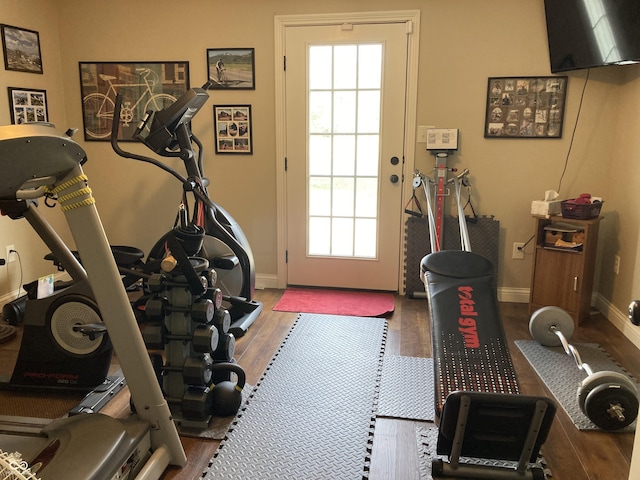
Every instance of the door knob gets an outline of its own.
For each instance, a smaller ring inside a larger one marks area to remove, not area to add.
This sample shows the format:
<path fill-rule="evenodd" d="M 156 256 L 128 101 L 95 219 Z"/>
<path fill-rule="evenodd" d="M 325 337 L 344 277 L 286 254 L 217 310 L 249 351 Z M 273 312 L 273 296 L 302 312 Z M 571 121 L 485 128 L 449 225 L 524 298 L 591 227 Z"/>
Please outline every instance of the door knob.
<path fill-rule="evenodd" d="M 400 180 L 399 179 L 398 175 L 394 174 L 390 176 L 390 179 L 391 183 L 396 183 Z"/>

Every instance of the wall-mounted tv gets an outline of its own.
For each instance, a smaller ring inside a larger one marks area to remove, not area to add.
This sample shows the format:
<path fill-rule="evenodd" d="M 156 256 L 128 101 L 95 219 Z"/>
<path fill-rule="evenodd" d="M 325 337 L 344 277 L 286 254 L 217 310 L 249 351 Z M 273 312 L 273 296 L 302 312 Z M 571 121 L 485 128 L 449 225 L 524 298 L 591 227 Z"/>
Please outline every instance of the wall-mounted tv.
<path fill-rule="evenodd" d="M 617 64 L 635 63 L 640 61 L 640 0 L 544 0 L 551 67 L 553 73 Z"/>

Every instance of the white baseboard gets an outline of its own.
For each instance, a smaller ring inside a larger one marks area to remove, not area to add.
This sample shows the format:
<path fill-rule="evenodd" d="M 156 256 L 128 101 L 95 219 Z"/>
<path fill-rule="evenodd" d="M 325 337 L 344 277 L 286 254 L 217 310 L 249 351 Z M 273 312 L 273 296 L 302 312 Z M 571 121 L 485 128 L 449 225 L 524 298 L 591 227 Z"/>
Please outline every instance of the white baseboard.
<path fill-rule="evenodd" d="M 638 348 L 640 349 L 640 327 L 633 325 L 629 320 L 627 312 L 622 312 L 614 306 L 606 299 L 599 294 L 595 294 L 595 307 Z"/>
<path fill-rule="evenodd" d="M 497 294 L 499 302 L 525 303 L 529 303 L 530 290 L 527 288 L 498 288 Z"/>
<path fill-rule="evenodd" d="M 20 296 L 25 294 L 27 292 L 24 292 L 21 288 L 18 292 L 18 290 L 11 292 L 4 294 L 6 295 L 0 296 L 0 307 L 2 307 L 6 304 L 11 302 L 15 300 Z"/>
<path fill-rule="evenodd" d="M 255 283 L 255 289 L 262 289 L 271 288 L 275 289 L 278 288 L 278 282 L 277 275 L 269 274 L 256 274 Z"/>

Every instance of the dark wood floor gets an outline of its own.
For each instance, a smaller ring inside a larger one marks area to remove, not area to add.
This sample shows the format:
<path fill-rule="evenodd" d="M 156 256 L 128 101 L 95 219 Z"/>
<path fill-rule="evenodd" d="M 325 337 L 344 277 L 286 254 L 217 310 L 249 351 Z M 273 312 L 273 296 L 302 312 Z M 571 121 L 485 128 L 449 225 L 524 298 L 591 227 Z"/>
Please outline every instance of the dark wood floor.
<path fill-rule="evenodd" d="M 559 409 L 548 440 L 542 451 L 553 474 L 553 480 L 601 479 L 612 480 L 627 480 L 633 443 L 633 434 L 578 431 L 563 411 Z M 419 469 L 415 428 L 419 422 L 378 418 L 376 422 L 370 473 L 371 480 L 419 480 Z M 272 308 L 283 292 L 279 290 L 261 290 L 256 292 L 256 298 L 264 303 L 264 311 L 245 336 L 238 340 L 235 357 L 247 373 L 247 382 L 254 386 L 291 327 L 297 315 L 292 313 L 274 312 Z M 397 296 L 394 314 L 388 318 L 389 330 L 385 354 L 425 357 L 431 357 L 430 334 L 426 300 L 413 299 Z M 598 343 L 636 378 L 640 378 L 640 353 L 621 333 L 600 315 L 595 315 L 578 329 L 572 339 L 572 343 L 589 342 Z M 520 352 L 513 344 L 513 340 L 529 338 L 527 304 L 502 303 L 501 307 L 503 321 L 520 384 L 525 395 L 551 395 Z M 188 458 L 188 465 L 181 469 L 171 467 L 164 475 L 164 479 L 190 480 L 199 478 L 220 442 L 182 438 Z M 128 408 L 128 402 L 116 401 L 106 409 L 113 414 L 124 415 Z"/>

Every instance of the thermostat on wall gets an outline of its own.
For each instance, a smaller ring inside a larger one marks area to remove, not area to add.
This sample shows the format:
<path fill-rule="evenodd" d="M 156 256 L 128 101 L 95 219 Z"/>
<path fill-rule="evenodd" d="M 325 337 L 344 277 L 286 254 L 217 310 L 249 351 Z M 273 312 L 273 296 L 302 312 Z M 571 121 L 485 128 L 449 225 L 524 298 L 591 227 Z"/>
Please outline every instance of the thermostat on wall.
<path fill-rule="evenodd" d="M 427 130 L 427 150 L 458 150 L 458 129 L 433 128 Z"/>

